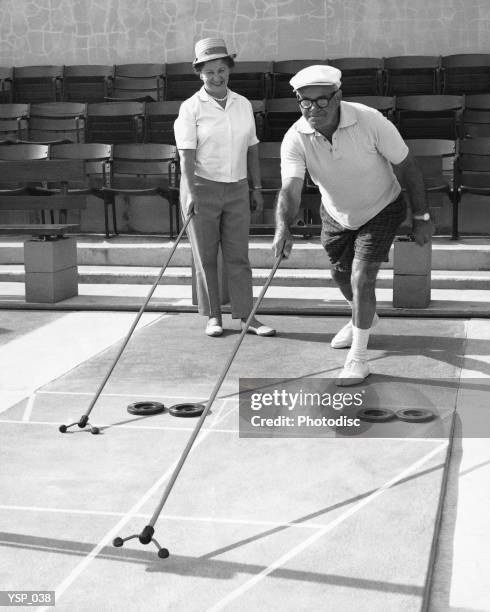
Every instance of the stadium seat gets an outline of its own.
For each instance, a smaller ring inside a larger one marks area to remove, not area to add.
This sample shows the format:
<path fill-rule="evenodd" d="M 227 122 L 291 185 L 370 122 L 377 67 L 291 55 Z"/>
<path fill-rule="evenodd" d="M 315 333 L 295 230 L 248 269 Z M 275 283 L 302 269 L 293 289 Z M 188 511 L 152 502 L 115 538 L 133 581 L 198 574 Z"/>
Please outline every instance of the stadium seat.
<path fill-rule="evenodd" d="M 396 123 L 404 139 L 429 138 L 454 140 L 458 138 L 458 130 L 464 103 L 464 96 L 448 95 L 414 95 L 396 97 Z"/>
<path fill-rule="evenodd" d="M 145 103 L 132 101 L 133 102 L 110 102 L 89 104 L 87 110 L 87 142 L 98 143 L 134 143 L 143 141 L 144 130 Z"/>
<path fill-rule="evenodd" d="M 453 208 L 454 206 L 454 196 L 453 192 L 454 176 L 454 167 L 456 156 L 456 141 L 452 140 L 436 139 L 414 139 L 405 141 L 412 155 L 416 158 L 417 164 L 423 174 L 426 191 L 433 218 L 436 226 L 436 233 L 439 233 L 438 227 L 437 211 L 440 207 L 440 196 L 434 197 L 430 197 L 434 194 L 445 194 L 449 199 Z"/>
<path fill-rule="evenodd" d="M 13 79 L 13 68 L 7 67 L 0 67 L 0 104 L 8 103 L 12 103 L 13 99 L 12 81 Z"/>
<path fill-rule="evenodd" d="M 106 207 L 110 204 L 113 208 L 113 231 L 117 234 L 116 218 L 115 211 L 117 195 L 132 196 L 144 196 L 157 195 L 168 200 L 170 237 L 174 238 L 174 214 L 175 212 L 176 231 L 179 232 L 179 204 L 178 191 L 171 188 L 171 182 L 172 168 L 175 164 L 176 156 L 176 150 L 174 146 L 163 144 L 146 143 L 142 144 L 118 144 L 114 145 L 110 181 L 109 186 L 102 187 L 102 193 Z M 106 236 L 110 235 L 106 216 Z"/>
<path fill-rule="evenodd" d="M 48 159 L 49 149 L 48 145 L 28 144 L 5 144 L 0 147 L 0 161 L 38 161 Z M 17 182 L 13 183 L 8 181 L 8 177 L 2 176 L 0 184 L 0 196 L 13 196 L 28 193 L 31 189 L 36 187 L 38 183 L 32 183 L 27 181 L 20 183 Z M 43 209 L 41 212 L 41 222 L 45 224 L 45 214 Z M 51 210 L 51 222 L 54 223 L 54 214 Z M 39 222 L 38 217 L 34 221 Z"/>
<path fill-rule="evenodd" d="M 50 160 L 80 160 L 85 162 L 85 180 L 79 183 L 57 184 L 51 183 L 44 187 L 38 187 L 35 192 L 41 195 L 50 195 L 61 193 L 68 195 L 93 195 L 104 200 L 101 189 L 104 185 L 108 184 L 110 172 L 110 163 L 112 155 L 112 145 L 97 143 L 71 143 L 50 146 L 49 155 Z M 105 224 L 108 228 L 108 205 L 104 201 Z"/>
<path fill-rule="evenodd" d="M 394 119 L 395 103 L 396 105 L 395 97 L 389 96 L 357 96 L 353 97 L 342 98 L 344 101 L 358 103 L 374 108 L 382 113 L 384 116 L 393 121 Z"/>
<path fill-rule="evenodd" d="M 115 65 L 114 70 L 114 77 L 112 83 L 112 92 L 110 97 L 114 99 L 131 100 L 151 102 L 164 100 L 164 92 L 165 66 L 162 64 L 142 63 L 144 64 L 125 64 Z"/>
<path fill-rule="evenodd" d="M 329 59 L 328 64 L 337 68 L 342 71 L 342 94 L 348 97 L 355 96 L 372 96 L 383 95 L 383 61 L 381 58 L 357 57 L 346 57 L 342 58 Z"/>
<path fill-rule="evenodd" d="M 177 118 L 181 102 L 180 100 L 177 101 L 153 102 L 146 104 L 145 131 L 145 142 L 175 145 L 174 126 L 175 119 Z"/>
<path fill-rule="evenodd" d="M 44 65 L 40 66 L 32 66 L 14 67 L 13 78 L 14 102 L 21 103 L 30 103 L 53 102 L 61 99 L 61 86 L 63 70 L 63 66 Z"/>
<path fill-rule="evenodd" d="M 73 102 L 56 102 L 50 103 L 33 104 L 30 109 L 29 132 L 29 140 L 41 142 L 46 141 L 63 140 L 80 143 L 85 141 L 85 134 L 87 105 L 83 103 Z"/>
<path fill-rule="evenodd" d="M 301 117 L 301 113 L 296 98 L 287 98 L 275 99 L 266 99 L 266 124 L 265 128 L 266 140 L 271 141 L 281 141 L 288 129 L 295 121 Z"/>
<path fill-rule="evenodd" d="M 453 239 L 459 238 L 459 210 L 465 194 L 471 194 L 484 197 L 490 204 L 490 138 L 485 138 L 472 138 L 459 141 L 458 152 L 455 165 L 455 183 L 454 190 L 455 192 L 453 214 Z"/>
<path fill-rule="evenodd" d="M 238 62 L 231 72 L 229 84 L 230 89 L 246 97 L 250 100 L 255 99 L 263 99 L 270 96 L 271 84 L 272 62 L 262 61 L 245 61 L 243 62 Z"/>
<path fill-rule="evenodd" d="M 30 109 L 30 104 L 7 104 L 0 104 L 0 141 L 7 140 L 24 140 L 28 138 L 28 124 Z"/>
<path fill-rule="evenodd" d="M 417 95 L 431 95 L 440 93 L 440 56 L 417 56 L 397 56 L 384 58 L 385 84 L 385 95 L 392 96 Z"/>
<path fill-rule="evenodd" d="M 70 65 L 63 68 L 63 88 L 62 100 L 69 102 L 95 103 L 104 101 L 106 97 L 110 95 L 111 89 L 111 84 L 114 68 L 112 65 Z"/>
<path fill-rule="evenodd" d="M 273 63 L 272 86 L 272 96 L 275 98 L 282 98 L 293 97 L 294 93 L 289 81 L 299 70 L 311 65 L 322 64 L 326 64 L 326 60 L 322 59 L 305 59 L 303 60 L 292 60 L 276 61 Z"/>
<path fill-rule="evenodd" d="M 194 72 L 190 62 L 174 63 L 166 64 L 165 91 L 166 100 L 183 100 L 188 98 L 201 88 L 202 82 Z"/>
<path fill-rule="evenodd" d="M 486 94 L 477 94 L 465 96 L 465 108 L 463 112 L 461 133 L 462 137 L 490 137 L 490 93 Z"/>
<path fill-rule="evenodd" d="M 482 93 L 490 93 L 490 54 L 455 54 L 441 57 L 442 77 L 442 94 L 458 95 Z"/>

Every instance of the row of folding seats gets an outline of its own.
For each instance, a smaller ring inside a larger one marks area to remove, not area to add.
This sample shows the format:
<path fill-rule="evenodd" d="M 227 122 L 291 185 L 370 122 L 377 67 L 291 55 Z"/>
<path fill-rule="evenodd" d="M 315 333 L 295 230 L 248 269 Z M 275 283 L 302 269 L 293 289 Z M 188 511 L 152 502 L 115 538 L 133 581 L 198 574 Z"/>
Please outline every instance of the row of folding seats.
<path fill-rule="evenodd" d="M 169 200 L 170 233 L 173 237 L 174 220 L 179 231 L 177 166 L 173 162 L 177 151 L 172 146 L 153 144 L 110 145 L 100 143 L 59 145 L 19 144 L 0 147 L 0 159 L 84 159 L 87 163 L 90 191 L 104 202 L 106 222 L 106 232 L 109 236 L 108 209 L 112 206 L 113 220 L 113 231 L 117 233 L 115 209 L 117 194 L 144 195 L 159 195 Z M 490 137 L 460 140 L 419 139 L 406 141 L 411 151 L 417 158 L 423 173 L 428 194 L 445 194 L 453 202 L 452 237 L 456 239 L 459 235 L 458 225 L 459 207 L 465 194 L 471 193 L 486 197 L 490 196 Z M 280 187 L 280 142 L 262 142 L 259 146 L 261 161 L 262 180 L 266 197 L 270 198 L 268 209 L 273 207 L 274 197 Z M 318 194 L 306 177 L 302 206 L 303 222 L 308 223 L 318 223 Z"/>
<path fill-rule="evenodd" d="M 300 69 L 315 63 L 329 64 L 338 67 L 343 72 L 343 91 L 346 96 L 367 95 L 403 95 L 442 94 L 457 95 L 490 92 L 490 54 L 459 54 L 444 56 L 400 56 L 384 58 L 344 58 L 238 62 L 231 76 L 230 87 L 251 99 L 291 97 L 293 93 L 288 80 Z M 148 101 L 179 100 L 189 97 L 202 85 L 194 73 L 189 62 L 176 63 L 148 63 L 140 64 L 0 67 L 0 103 L 32 103 L 62 101 L 92 103 L 115 99 Z"/>
<path fill-rule="evenodd" d="M 443 197 L 448 203 L 451 210 L 450 233 L 452 240 L 460 237 L 459 225 L 465 210 L 461 206 L 465 201 L 465 195 L 483 198 L 488 204 L 490 196 L 490 136 L 477 138 L 452 140 L 440 139 L 405 139 L 407 146 L 416 159 L 423 175 L 430 208 L 436 221 L 436 235 L 447 233 L 437 226 L 437 212 L 443 208 Z M 262 183 L 268 196 L 273 198 L 281 186 L 280 167 L 280 142 L 264 142 L 259 145 L 261 164 Z M 320 223 L 319 214 L 320 196 L 318 190 L 306 174 L 302 205 L 305 223 Z M 307 227 L 307 232 L 312 230 Z"/>
<path fill-rule="evenodd" d="M 139 196 L 158 195 L 168 201 L 170 237 L 174 237 L 175 231 L 179 231 L 177 163 L 176 147 L 163 144 L 122 144 L 114 145 L 102 143 L 78 143 L 62 144 L 17 143 L 0 145 L 0 161 L 24 160 L 38 162 L 47 159 L 77 159 L 85 161 L 87 180 L 82 184 L 70 184 L 68 193 L 93 195 L 99 198 L 104 206 L 106 237 L 110 236 L 109 212 L 112 208 L 112 232 L 117 235 L 116 210 L 116 195 Z M 3 176 L 0 185 L 0 194 L 13 196 L 26 189 L 44 195 L 48 195 L 58 189 L 59 185 L 13 185 L 8 183 L 8 177 Z M 49 211 L 49 197 L 45 206 Z"/>
<path fill-rule="evenodd" d="M 72 142 L 100 142 L 104 143 L 149 142 L 175 144 L 173 127 L 181 102 L 180 100 L 160 102 L 110 102 L 89 104 L 66 102 L 31 104 L 0 104 L 0 140 L 9 140 L 41 142 L 65 141 Z M 360 102 L 377 109 L 395 123 L 404 138 L 436 138 L 455 139 L 459 137 L 490 136 L 490 93 L 463 96 L 451 95 L 391 96 L 374 96 L 346 98 L 351 101 Z M 295 98 L 252 100 L 259 140 L 280 141 L 291 124 L 301 116 Z"/>
<path fill-rule="evenodd" d="M 170 236 L 179 231 L 178 170 L 177 153 L 174 146 L 154 143 L 126 144 L 83 143 L 79 144 L 44 145 L 29 143 L 0 146 L 0 161 L 7 160 L 80 159 L 86 161 L 87 181 L 85 185 L 69 185 L 75 193 L 90 193 L 100 198 L 104 205 L 106 234 L 110 236 L 109 219 L 109 209 L 112 208 L 113 233 L 117 233 L 116 216 L 116 195 L 157 195 L 168 200 Z M 423 174 L 429 197 L 441 194 L 449 199 L 452 205 L 452 238 L 459 238 L 460 205 L 467 193 L 490 198 L 490 137 L 457 140 L 431 139 L 406 140 L 409 149 L 417 159 Z M 259 146 L 263 189 L 266 200 L 266 212 L 272 213 L 275 197 L 281 185 L 280 164 L 280 142 L 262 142 Z M 302 201 L 302 222 L 310 225 L 319 223 L 318 209 L 319 203 L 318 191 L 306 175 Z M 20 186 L 4 184 L 7 177 L 3 177 L 0 193 L 17 193 Z M 253 231 L 260 234 L 260 227 L 254 225 Z M 51 190 L 57 186 L 49 185 Z"/>
<path fill-rule="evenodd" d="M 67 102 L 58 102 L 34 104 L 0 104 L 0 140 L 25 140 L 50 143 L 55 141 L 118 143 L 145 142 L 174 143 L 173 126 L 181 101 L 171 102 L 156 102 L 148 103 L 129 101 L 131 102 L 108 102 L 91 104 Z"/>

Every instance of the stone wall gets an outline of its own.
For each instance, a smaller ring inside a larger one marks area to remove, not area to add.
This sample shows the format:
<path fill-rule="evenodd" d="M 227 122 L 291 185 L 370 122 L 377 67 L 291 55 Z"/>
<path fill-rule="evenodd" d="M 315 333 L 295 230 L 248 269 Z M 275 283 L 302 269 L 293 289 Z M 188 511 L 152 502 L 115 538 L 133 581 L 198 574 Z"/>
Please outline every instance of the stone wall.
<path fill-rule="evenodd" d="M 0 65 L 112 63 L 189 61 L 193 56 L 193 42 L 200 37 L 222 34 L 231 49 L 237 52 L 240 59 L 270 60 L 296 58 L 317 58 L 351 56 L 385 56 L 407 54 L 449 54 L 463 52 L 490 52 L 490 3 L 486 0 L 311 0 L 0 0 Z"/>

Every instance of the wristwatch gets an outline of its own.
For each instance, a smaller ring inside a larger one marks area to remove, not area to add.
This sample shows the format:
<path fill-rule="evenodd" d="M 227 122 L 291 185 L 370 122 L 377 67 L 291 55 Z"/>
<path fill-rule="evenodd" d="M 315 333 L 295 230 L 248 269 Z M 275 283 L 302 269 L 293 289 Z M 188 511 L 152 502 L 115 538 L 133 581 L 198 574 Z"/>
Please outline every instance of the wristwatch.
<path fill-rule="evenodd" d="M 431 213 L 427 212 L 419 215 L 412 215 L 412 217 L 414 220 L 421 221 L 426 221 L 424 222 L 430 221 L 430 214 Z"/>

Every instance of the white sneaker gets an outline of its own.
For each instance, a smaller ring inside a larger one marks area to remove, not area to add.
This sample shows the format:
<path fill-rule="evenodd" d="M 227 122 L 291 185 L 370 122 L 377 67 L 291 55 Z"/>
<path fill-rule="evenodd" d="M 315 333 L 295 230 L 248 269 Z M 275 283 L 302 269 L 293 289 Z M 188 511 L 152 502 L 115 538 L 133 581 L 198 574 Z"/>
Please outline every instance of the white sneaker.
<path fill-rule="evenodd" d="M 352 326 L 352 319 L 333 337 L 330 344 L 332 348 L 337 349 L 344 348 L 348 348 L 351 346 L 353 337 Z M 375 313 L 372 321 L 371 329 L 375 327 L 378 324 L 379 320 L 377 313 Z"/>
<path fill-rule="evenodd" d="M 346 363 L 334 383 L 338 386 L 349 386 L 362 383 L 368 377 L 370 373 L 369 367 L 367 361 L 350 360 Z"/>
<path fill-rule="evenodd" d="M 223 330 L 222 326 L 220 322 L 217 318 L 213 317 L 208 320 L 206 327 L 205 333 L 209 336 L 215 337 L 223 335 Z"/>

